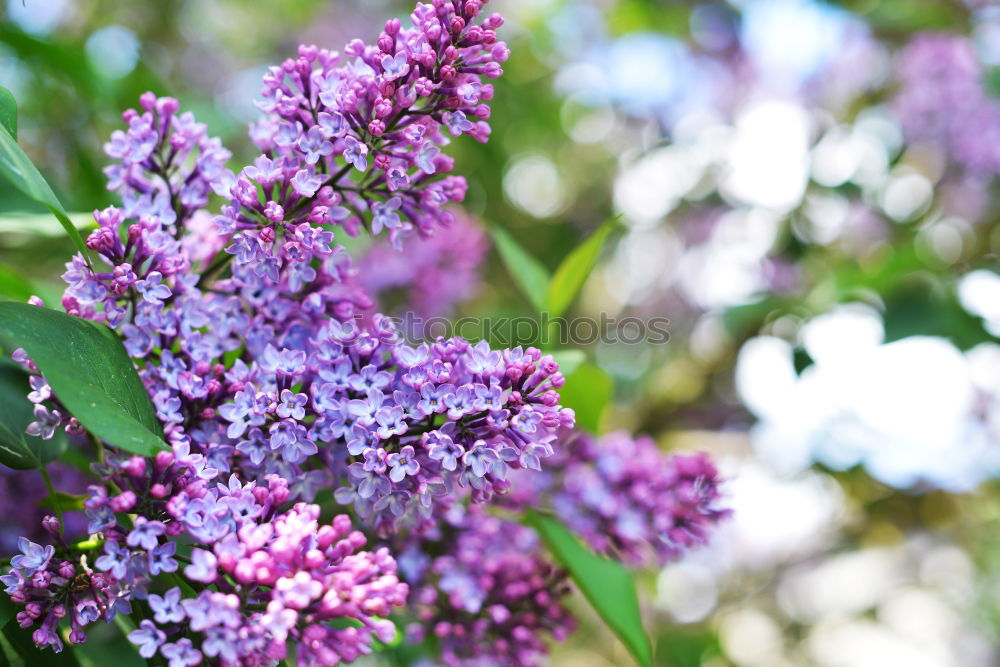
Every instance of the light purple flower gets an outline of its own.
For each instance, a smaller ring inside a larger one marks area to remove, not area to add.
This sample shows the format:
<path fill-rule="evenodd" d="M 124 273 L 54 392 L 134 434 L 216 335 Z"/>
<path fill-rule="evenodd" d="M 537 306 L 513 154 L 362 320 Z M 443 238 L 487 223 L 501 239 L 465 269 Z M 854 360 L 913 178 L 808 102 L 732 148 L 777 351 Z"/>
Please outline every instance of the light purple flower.
<path fill-rule="evenodd" d="M 21 571 L 26 575 L 31 575 L 37 570 L 44 569 L 54 555 L 55 550 L 54 546 L 50 545 L 42 546 L 33 542 L 22 536 L 18 538 L 18 546 L 21 552 L 20 554 L 14 556 L 11 560 L 11 565 Z"/>
<path fill-rule="evenodd" d="M 34 413 L 35 421 L 28 424 L 25 430 L 27 434 L 46 440 L 51 439 L 54 435 L 55 431 L 62 421 L 62 414 L 57 410 L 50 410 L 45 406 L 41 404 L 36 404 L 34 408 Z"/>
<path fill-rule="evenodd" d="M 158 629 L 156 625 L 149 619 L 143 619 L 140 623 L 139 629 L 131 631 L 128 635 L 129 641 L 139 647 L 138 652 L 141 657 L 149 659 L 153 657 L 156 653 L 161 644 L 165 641 L 166 637 L 165 633 Z"/>
<path fill-rule="evenodd" d="M 420 465 L 415 459 L 415 451 L 412 445 L 405 445 L 399 452 L 390 454 L 387 458 L 387 463 L 390 468 L 389 477 L 393 482 L 399 483 L 408 475 L 412 476 L 417 474 L 420 469 Z"/>
<path fill-rule="evenodd" d="M 181 592 L 179 587 L 174 587 L 165 592 L 162 597 L 154 593 L 149 594 L 148 599 L 149 608 L 153 611 L 156 622 L 161 624 L 178 623 L 186 616 L 180 603 L 181 597 Z M 192 578 L 186 571 L 192 566 L 188 566 L 185 571 L 185 575 Z M 200 581 L 198 578 L 193 580 Z"/>
<path fill-rule="evenodd" d="M 306 162 L 311 165 L 317 163 L 320 158 L 329 155 L 333 152 L 333 144 L 326 140 L 323 130 L 319 127 L 313 126 L 298 140 L 297 145 L 298 149 L 304 153 Z"/>
<path fill-rule="evenodd" d="M 344 159 L 358 170 L 362 172 L 366 171 L 367 167 L 367 159 L 368 147 L 351 136 L 347 136 L 344 141 L 346 146 L 342 154 Z"/>
<path fill-rule="evenodd" d="M 194 647 L 190 639 L 182 638 L 176 642 L 164 644 L 160 649 L 161 654 L 168 659 L 168 667 L 192 667 L 200 663 L 202 659 L 202 653 Z"/>
<path fill-rule="evenodd" d="M 175 572 L 178 567 L 178 563 L 173 557 L 176 551 L 177 546 L 177 542 L 168 542 L 154 548 L 149 554 L 149 568 L 150 574 L 154 576 L 162 572 Z"/>
<path fill-rule="evenodd" d="M 104 547 L 105 553 L 96 560 L 95 564 L 97 568 L 104 571 L 108 571 L 117 579 L 125 579 L 127 574 L 131 553 L 128 549 L 122 548 L 116 541 L 106 541 Z"/>
<path fill-rule="evenodd" d="M 498 454 L 492 449 L 488 447 L 484 441 L 480 440 L 475 442 L 468 452 L 465 453 L 462 459 L 464 465 L 471 469 L 472 473 L 477 477 L 481 477 L 485 476 L 489 467 L 500 460 Z"/>
<path fill-rule="evenodd" d="M 394 56 L 385 55 L 381 58 L 380 63 L 384 71 L 383 75 L 386 80 L 391 81 L 404 76 L 408 73 L 410 68 L 407 62 L 407 56 L 406 52 L 401 50 Z"/>
<path fill-rule="evenodd" d="M 212 552 L 202 549 L 192 549 L 191 555 L 192 563 L 185 567 L 184 573 L 187 578 L 192 580 L 208 584 L 213 583 L 217 577 L 217 558 Z"/>
<path fill-rule="evenodd" d="M 459 444 L 455 443 L 449 435 L 439 430 L 429 432 L 423 436 L 424 445 L 428 451 L 428 457 L 434 460 L 440 461 L 443 469 L 450 471 L 456 471 L 458 462 L 465 452 L 464 448 Z"/>
<path fill-rule="evenodd" d="M 161 305 L 162 301 L 170 297 L 172 293 L 169 287 L 161 283 L 163 275 L 158 271 L 153 271 L 148 274 L 146 278 L 135 282 L 135 288 L 145 302 L 155 305 Z"/>
<path fill-rule="evenodd" d="M 164 534 L 166 526 L 160 521 L 150 521 L 144 516 L 139 515 L 135 520 L 133 529 L 129 533 L 126 539 L 126 544 L 133 547 L 140 547 L 146 550 L 150 550 L 157 546 L 159 537 Z"/>

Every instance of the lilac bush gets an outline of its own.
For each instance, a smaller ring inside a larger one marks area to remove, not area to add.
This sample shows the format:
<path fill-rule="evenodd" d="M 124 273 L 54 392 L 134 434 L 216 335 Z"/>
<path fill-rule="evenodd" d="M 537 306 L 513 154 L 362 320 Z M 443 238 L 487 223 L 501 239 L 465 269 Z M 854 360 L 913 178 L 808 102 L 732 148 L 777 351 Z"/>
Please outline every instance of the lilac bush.
<path fill-rule="evenodd" d="M 86 641 L 89 625 L 128 617 L 135 628 L 127 634 L 141 657 L 170 664 L 266 665 L 291 657 L 300 665 L 336 665 L 385 647 L 402 623 L 410 642 L 433 638 L 443 663 L 534 665 L 576 626 L 562 602 L 570 589 L 566 572 L 548 560 L 533 529 L 487 512 L 488 502 L 504 497 L 506 511 L 544 501 L 596 549 L 638 563 L 648 541 L 662 559 L 705 540 L 707 528 L 719 518 L 717 475 L 702 458 L 663 460 L 645 440 L 570 438 L 576 415 L 559 402 L 565 379 L 552 355 L 533 347 L 498 350 L 455 337 L 408 345 L 365 289 L 379 290 L 378 259 L 355 265 L 335 236 L 385 231 L 392 252 L 413 243 L 439 273 L 425 276 L 410 305 L 429 311 L 452 304 L 460 292 L 445 282 L 470 278 L 484 251 L 482 235 L 445 205 L 460 201 L 466 186 L 441 148 L 462 133 L 486 141 L 492 85 L 509 53 L 496 36 L 501 17 L 483 14 L 480 1 L 418 3 L 410 29 L 391 19 L 373 46 L 354 40 L 341 55 L 309 45 L 265 76 L 260 119 L 250 136 L 263 153 L 236 173 L 226 166 L 232 154 L 172 98 L 145 94 L 107 144 L 109 188 L 122 202 L 94 213 L 97 226 L 85 239 L 91 257 L 78 254 L 66 264 L 64 310 L 117 332 L 149 396 L 167 448 L 147 457 L 131 454 L 89 432 L 22 349 L 12 355 L 30 375 L 34 419 L 26 431 L 45 440 L 61 428 L 93 444 L 92 482 L 82 500 L 88 538 L 74 541 L 55 515 L 42 519 L 47 540 L 21 538 L 9 572 L 0 578 L 37 646 L 57 651 Z"/>
<path fill-rule="evenodd" d="M 988 177 L 1000 172 L 1000 104 L 987 93 L 985 86 L 985 73 L 970 40 L 964 36 L 930 33 L 922 33 L 915 36 L 898 56 L 898 75 L 900 86 L 894 102 L 905 132 L 911 141 L 928 142 L 942 147 L 954 161 L 975 176 Z"/>

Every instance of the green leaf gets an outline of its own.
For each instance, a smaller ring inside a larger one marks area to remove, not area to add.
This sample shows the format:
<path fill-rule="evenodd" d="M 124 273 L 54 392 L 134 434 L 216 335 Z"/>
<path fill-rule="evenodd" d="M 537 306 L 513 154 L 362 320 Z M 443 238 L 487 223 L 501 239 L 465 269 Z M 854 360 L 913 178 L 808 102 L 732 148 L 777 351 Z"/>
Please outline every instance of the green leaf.
<path fill-rule="evenodd" d="M 612 379 L 603 369 L 589 362 L 583 362 L 571 373 L 566 373 L 566 383 L 559 390 L 561 406 L 574 409 L 576 416 L 576 426 L 592 432 L 599 433 L 603 414 L 613 395 L 614 383 Z"/>
<path fill-rule="evenodd" d="M 94 623 L 87 627 L 88 642 L 73 647 L 78 659 L 83 667 L 106 667 L 110 665 L 117 667 L 145 667 L 150 664 L 144 659 L 138 655 L 136 646 L 127 639 L 125 633 L 115 624 Z"/>
<path fill-rule="evenodd" d="M 652 663 L 652 648 L 648 637 L 643 628 L 636 589 L 631 574 L 620 564 L 594 554 L 579 541 L 576 536 L 558 521 L 529 509 L 526 515 L 526 522 L 537 530 L 546 546 L 555 558 L 569 573 L 574 582 L 600 616 L 631 653 L 640 666 L 650 667 Z"/>
<path fill-rule="evenodd" d="M 149 397 L 125 350 L 117 336 L 107 327 L 41 307 L 0 301 L 0 338 L 7 338 L 14 347 L 22 347 L 44 375 L 61 402 L 94 435 L 116 446 L 133 453 L 148 456 L 165 447 L 162 438 L 162 430 Z"/>
<path fill-rule="evenodd" d="M 83 495 L 75 495 L 58 491 L 48 496 L 37 502 L 39 506 L 50 509 L 57 510 L 61 512 L 76 511 L 80 511 L 84 509 L 83 503 L 87 496 Z"/>
<path fill-rule="evenodd" d="M 67 441 L 64 431 L 57 431 L 49 441 L 25 433 L 26 426 L 35 420 L 33 412 L 34 406 L 27 398 L 27 393 L 31 390 L 28 379 L 28 374 L 14 363 L 3 360 L 0 364 L 0 463 L 14 469 L 27 470 L 38 468 L 59 456 L 66 447 Z"/>
<path fill-rule="evenodd" d="M 18 610 L 17 604 L 16 606 L 7 595 L 0 595 L 0 630 L 2 630 L 15 616 Z"/>
<path fill-rule="evenodd" d="M 558 350 L 550 352 L 554 359 L 559 365 L 559 371 L 565 376 L 569 376 L 586 361 L 586 355 L 582 350 L 570 349 L 565 350 Z"/>
<path fill-rule="evenodd" d="M 547 300 L 548 312 L 554 319 L 563 315 L 569 306 L 574 301 L 594 266 L 608 238 L 617 225 L 617 218 L 612 218 L 604 223 L 585 241 L 571 252 L 562 262 L 553 276 L 549 285 Z"/>
<path fill-rule="evenodd" d="M 59 221 L 75 245 L 86 258 L 90 257 L 79 233 L 49 185 L 28 157 L 18 145 L 15 138 L 4 124 L 0 122 L 0 173 L 6 178 L 19 190 L 30 198 L 47 207 Z"/>
<path fill-rule="evenodd" d="M 21 271 L 17 270 L 5 263 L 0 263 L 0 296 L 18 301 L 27 301 L 31 296 L 36 294 L 36 291 L 31 284 L 23 275 Z"/>
<path fill-rule="evenodd" d="M 533 306 L 540 312 L 546 309 L 550 280 L 548 272 L 540 262 L 532 256 L 508 233 L 504 229 L 491 225 L 491 232 L 500 256 L 504 263 L 509 273 Z"/>
<path fill-rule="evenodd" d="M 0 123 L 7 131 L 16 142 L 18 133 L 17 128 L 17 108 L 16 101 L 13 95 L 7 88 L 0 86 Z"/>

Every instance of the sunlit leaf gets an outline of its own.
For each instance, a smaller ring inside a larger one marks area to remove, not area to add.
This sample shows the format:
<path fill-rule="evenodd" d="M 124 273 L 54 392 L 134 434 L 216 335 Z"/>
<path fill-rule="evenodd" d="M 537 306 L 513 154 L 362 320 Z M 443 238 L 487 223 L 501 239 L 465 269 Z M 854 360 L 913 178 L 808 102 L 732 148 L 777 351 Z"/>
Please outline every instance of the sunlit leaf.
<path fill-rule="evenodd" d="M 0 173 L 15 187 L 27 196 L 48 208 L 58 220 L 77 248 L 87 257 L 87 250 L 79 233 L 51 188 L 5 126 L 0 123 Z"/>
<path fill-rule="evenodd" d="M 559 371 L 565 376 L 569 376 L 585 362 L 586 356 L 583 351 L 579 350 L 570 349 L 568 350 L 560 350 L 549 352 L 559 365 Z"/>
<path fill-rule="evenodd" d="M 510 275 L 524 294 L 539 312 L 546 310 L 550 279 L 547 271 L 543 265 L 526 251 L 511 235 L 501 228 L 493 226 L 491 231 L 496 247 Z"/>
<path fill-rule="evenodd" d="M 18 135 L 17 116 L 17 108 L 16 101 L 13 95 L 7 88 L 0 86 L 0 123 L 16 141 Z"/>
<path fill-rule="evenodd" d="M 61 512 L 80 511 L 84 509 L 83 502 L 87 496 L 83 495 L 76 495 L 57 491 L 37 502 L 39 506 Z"/>
<path fill-rule="evenodd" d="M 599 432 L 603 415 L 613 395 L 614 385 L 612 378 L 601 368 L 589 362 L 582 362 L 570 373 L 566 373 L 566 383 L 559 391 L 561 403 L 564 407 L 572 408 L 576 413 L 576 422 L 578 426 L 592 432 Z"/>
<path fill-rule="evenodd" d="M 527 522 L 537 530 L 546 546 L 555 558 L 569 573 L 573 581 L 603 620 L 628 649 L 638 663 L 644 667 L 652 665 L 652 651 L 650 642 L 643 627 L 635 584 L 629 572 L 620 564 L 595 554 L 585 547 L 574 534 L 554 518 L 529 510 L 526 516 Z"/>
<path fill-rule="evenodd" d="M 608 238 L 617 225 L 617 217 L 604 223 L 588 238 L 565 258 L 554 274 L 549 285 L 547 301 L 547 311 L 554 318 L 562 316 L 576 298 L 593 268 Z"/>

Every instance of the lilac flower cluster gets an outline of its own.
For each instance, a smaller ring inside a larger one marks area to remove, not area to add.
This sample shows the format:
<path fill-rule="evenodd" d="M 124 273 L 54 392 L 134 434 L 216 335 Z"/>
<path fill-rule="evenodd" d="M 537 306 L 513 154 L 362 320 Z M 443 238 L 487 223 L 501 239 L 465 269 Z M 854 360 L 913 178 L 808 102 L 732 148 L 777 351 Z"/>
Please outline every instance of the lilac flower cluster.
<path fill-rule="evenodd" d="M 506 490 L 509 468 L 538 468 L 540 459 L 551 454 L 556 430 L 573 424 L 573 412 L 559 408 L 557 389 L 565 382 L 552 358 L 532 348 L 495 351 L 483 342 L 473 346 L 458 338 L 412 347 L 399 343 L 391 322 L 377 314 L 365 326 L 335 317 L 357 312 L 357 301 L 342 300 L 326 291 L 338 278 L 337 266 L 308 267 L 313 282 L 296 284 L 287 273 L 274 282 L 236 266 L 231 278 L 215 281 L 204 291 L 197 286 L 198 274 L 180 270 L 193 264 L 182 243 L 173 239 L 154 219 L 130 225 L 130 244 L 120 242 L 121 210 L 109 209 L 96 215 L 100 226 L 87 241 L 115 270 L 96 274 L 77 256 L 64 277 L 71 283 L 63 303 L 71 313 L 109 322 L 122 332 L 129 354 L 144 362 L 142 373 L 170 442 L 205 455 L 216 469 L 258 479 L 274 473 L 297 481 L 296 494 L 308 497 L 316 484 L 346 479 L 341 502 L 355 501 L 362 516 L 400 517 L 410 508 L 429 509 L 433 497 L 455 485 L 472 486 L 479 501 Z M 305 224 L 294 239 L 287 233 L 279 246 L 302 251 L 301 239 L 308 236 L 313 253 L 336 256 L 320 230 Z M 224 356 L 238 349 L 244 352 L 227 367 Z M 163 241 L 158 253 L 150 250 L 151 244 Z M 127 267 L 142 265 L 141 275 Z M 290 297 L 298 294 L 302 308 Z"/>
<path fill-rule="evenodd" d="M 229 276 L 213 275 L 227 231 L 216 219 L 217 234 L 182 224 L 168 225 L 150 214 L 128 224 L 124 210 L 111 207 L 94 215 L 99 225 L 86 242 L 112 269 L 95 272 L 78 255 L 67 265 L 64 307 L 72 314 L 106 322 L 121 331 L 129 354 L 138 361 L 169 442 L 205 456 L 214 469 L 258 481 L 274 473 L 294 481 L 294 495 L 308 499 L 320 484 L 345 483 L 337 498 L 384 528 L 411 510 L 427 515 L 434 498 L 457 486 L 471 486 L 478 501 L 507 490 L 509 469 L 535 468 L 551 453 L 556 430 L 573 424 L 572 412 L 559 407 L 557 390 L 564 380 L 552 358 L 534 349 L 495 351 L 483 342 L 472 346 L 458 338 L 412 347 L 400 343 L 390 320 L 377 314 L 363 322 L 355 317 L 371 303 L 353 284 L 347 256 L 332 241 L 332 233 L 311 222 L 282 222 L 259 231 L 270 245 L 248 253 L 259 259 L 242 262 L 239 248 Z M 244 234 L 231 247 L 250 242 Z M 175 108 L 159 100 L 153 108 Z"/>
<path fill-rule="evenodd" d="M 441 662 L 449 667 L 464 665 L 542 665 L 548 650 L 545 637 L 561 642 L 575 630 L 575 619 L 561 603 L 570 590 L 565 572 L 554 567 L 541 556 L 538 535 L 524 525 L 486 515 L 479 506 L 453 506 L 435 531 L 412 540 L 400 551 L 399 566 L 406 580 L 413 585 L 408 609 L 418 621 L 407 627 L 408 640 L 418 642 L 431 635 L 439 643 Z M 434 558 L 426 554 L 439 552 L 442 546 L 445 550 Z"/>
<path fill-rule="evenodd" d="M 350 61 L 342 63 L 340 54 L 310 46 L 299 48 L 298 57 L 271 69 L 266 76 L 262 100 L 257 105 L 268 115 L 252 129 L 252 139 L 267 154 L 237 176 L 232 205 L 222 212 L 230 228 L 236 230 L 242 262 L 256 263 L 251 248 L 271 242 L 261 238 L 257 228 L 283 220 L 307 218 L 315 223 L 337 222 L 352 232 L 365 220 L 374 235 L 385 229 L 395 247 L 414 230 L 428 234 L 452 218 L 443 205 L 464 199 L 466 180 L 456 176 L 439 177 L 453 169 L 453 160 L 440 151 L 448 136 L 469 135 L 484 142 L 491 131 L 487 122 L 493 87 L 482 78 L 497 79 L 510 52 L 495 34 L 504 21 L 498 13 L 481 18 L 481 0 L 435 0 L 430 4 L 418 3 L 411 17 L 414 28 L 403 28 L 399 19 L 389 20 L 373 46 L 354 39 L 344 50 Z M 264 202 L 258 198 L 258 185 L 264 190 Z"/>
<path fill-rule="evenodd" d="M 234 175 L 224 167 L 232 154 L 222 146 L 220 139 L 207 137 L 206 125 L 197 122 L 191 112 L 178 114 L 179 106 L 175 98 L 157 98 L 151 93 L 147 93 L 140 98 L 140 111 L 129 109 L 122 114 L 129 129 L 115 131 L 104 147 L 107 155 L 121 162 L 105 168 L 109 190 L 118 192 L 122 199 L 125 216 L 129 218 L 154 217 L 167 226 L 188 218 L 196 211 L 205 207 L 212 192 L 225 197 Z"/>
<path fill-rule="evenodd" d="M 905 132 L 911 140 L 936 144 L 951 158 L 974 175 L 988 176 L 1000 173 L 1000 101 L 989 96 L 984 86 L 984 72 L 971 42 L 966 37 L 928 33 L 916 36 L 899 55 L 897 73 L 901 85 L 894 102 Z"/>
<path fill-rule="evenodd" d="M 567 575 L 541 557 L 537 535 L 524 526 L 485 514 L 482 504 L 501 495 L 515 508 L 544 499 L 596 548 L 639 563 L 652 551 L 661 561 L 702 540 L 720 516 L 715 469 L 701 457 L 663 459 L 649 441 L 613 436 L 599 443 L 581 435 L 567 452 L 560 443 L 573 430 L 574 412 L 559 405 L 564 378 L 552 356 L 530 347 L 501 350 L 455 337 L 408 345 L 367 294 L 412 281 L 411 305 L 430 315 L 466 296 L 485 248 L 482 231 L 444 206 L 463 199 L 465 184 L 441 150 L 452 134 L 487 139 L 491 85 L 508 53 L 495 34 L 503 19 L 481 15 L 485 0 L 438 0 L 416 6 L 410 29 L 390 20 L 374 46 L 352 41 L 344 64 L 338 54 L 308 46 L 266 75 L 261 119 L 250 131 L 262 154 L 235 175 L 224 166 L 231 154 L 171 98 L 145 94 L 104 149 L 117 162 L 105 170 L 123 205 L 94 212 L 97 228 L 85 239 L 92 257 L 75 256 L 67 265 L 62 305 L 69 314 L 103 323 L 119 333 L 150 396 L 168 448 L 148 458 L 127 455 L 96 438 L 96 476 L 83 501 L 88 539 L 73 541 L 53 516 L 42 521 L 51 545 L 22 538 L 3 583 L 38 646 L 62 650 L 62 629 L 73 644 L 86 641 L 88 624 L 132 613 L 139 626 L 128 635 L 141 657 L 174 667 L 213 664 L 255 667 L 293 657 L 296 665 L 329 666 L 354 660 L 393 638 L 395 627 L 386 617 L 409 602 L 411 640 L 433 635 L 444 663 L 532 665 L 545 658 L 547 638 L 563 640 L 575 624 L 562 605 Z M 48 439 L 59 429 L 85 434 L 34 364 L 18 349 L 13 357 L 29 371 L 36 418 L 27 431 Z M 389 238 L 356 267 L 334 239 L 334 224 L 353 234 L 363 224 Z M 370 550 L 346 513 L 323 524 L 314 497 L 324 489 L 386 545 Z M 409 255 L 391 255 L 412 232 L 434 237 L 411 240 Z M 225 200 L 218 215 L 209 213 L 212 193 Z"/>
<path fill-rule="evenodd" d="M 2 579 L 12 600 L 26 605 L 16 618 L 23 628 L 39 624 L 33 635 L 37 645 L 62 649 L 56 629 L 60 619 L 68 617 L 74 644 L 86 641 L 84 627 L 99 618 L 110 622 L 117 613 L 130 613 L 134 601 L 144 599 L 154 615 L 128 636 L 146 659 L 158 653 L 175 665 L 197 665 L 203 657 L 229 665 L 257 665 L 263 657 L 280 661 L 293 641 L 299 665 L 332 665 L 371 652 L 373 636 L 389 642 L 396 630 L 384 617 L 406 601 L 408 586 L 397 579 L 395 562 L 385 548 L 365 552 L 366 537 L 353 529 L 348 516 L 339 514 L 330 525 L 319 526 L 319 506 L 301 503 L 281 512 L 290 495 L 286 480 L 272 475 L 265 487 L 230 476 L 227 484 L 209 482 L 217 472 L 207 467 L 201 454 L 161 452 L 151 461 L 137 456 L 101 464 L 104 485 L 92 485 L 85 503 L 89 532 L 103 536 L 103 552 L 90 566 L 79 548 L 65 543 L 52 516 L 44 522 L 58 543 L 44 547 L 22 538 L 20 555 L 12 559 L 12 571 Z M 176 585 L 161 595 L 147 591 L 160 574 L 199 589 L 198 595 L 184 595 Z M 198 544 L 185 556 L 178 554 L 179 536 Z M 351 621 L 341 629 L 329 626 L 329 621 Z"/>
<path fill-rule="evenodd" d="M 393 296 L 402 296 L 401 300 L 412 315 L 421 318 L 449 316 L 457 304 L 472 297 L 480 286 L 479 268 L 489 247 L 483 229 L 470 217 L 457 213 L 445 232 L 425 238 L 417 238 L 408 242 L 405 253 L 399 253 L 386 242 L 375 243 L 357 262 L 357 279 L 364 290 L 383 305 Z"/>
<path fill-rule="evenodd" d="M 22 537 L 19 541 L 20 553 L 11 558 L 11 572 L 0 577 L 0 581 L 13 602 L 23 604 L 24 608 L 16 614 L 16 621 L 23 629 L 37 625 L 31 636 L 39 648 L 49 647 L 56 652 L 62 652 L 63 642 L 59 633 L 59 623 L 67 618 L 70 628 L 69 640 L 74 643 L 82 643 L 87 639 L 83 627 L 100 618 L 109 621 L 119 612 L 129 613 L 130 605 L 121 585 L 112 576 L 91 570 L 84 560 L 74 560 L 68 545 L 61 541 L 58 559 L 56 547 L 52 545 L 42 546 Z M 50 516 L 43 520 L 43 525 L 58 538 L 59 525 L 55 517 Z"/>
<path fill-rule="evenodd" d="M 513 509 L 546 506 L 594 549 L 636 567 L 658 567 L 676 558 L 688 549 L 706 543 L 713 527 L 731 512 L 721 507 L 720 481 L 716 468 L 706 454 L 664 456 L 649 437 L 633 437 L 621 431 L 596 438 L 583 432 L 574 432 L 561 438 L 558 453 L 547 464 L 544 472 L 529 479 L 518 479 L 514 493 L 506 501 Z"/>

